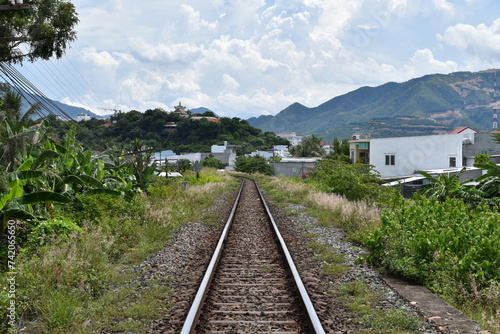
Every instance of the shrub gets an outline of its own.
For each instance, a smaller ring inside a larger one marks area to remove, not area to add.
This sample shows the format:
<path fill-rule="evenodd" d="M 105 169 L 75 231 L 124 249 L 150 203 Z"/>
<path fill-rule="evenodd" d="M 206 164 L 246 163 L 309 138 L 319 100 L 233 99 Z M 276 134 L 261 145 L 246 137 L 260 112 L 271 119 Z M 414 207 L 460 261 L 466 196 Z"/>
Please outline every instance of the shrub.
<path fill-rule="evenodd" d="M 236 158 L 235 170 L 240 172 L 252 174 L 255 173 L 260 173 L 266 175 L 270 175 L 274 174 L 274 169 L 264 157 L 258 155 L 256 156 L 240 156 Z"/>
<path fill-rule="evenodd" d="M 35 226 L 30 234 L 28 238 L 30 246 L 33 247 L 43 246 L 51 240 L 60 239 L 64 239 L 72 233 L 81 232 L 82 230 L 80 226 L 79 226 L 71 220 L 65 217 L 61 217 L 59 218 L 53 218 L 42 221 Z"/>
<path fill-rule="evenodd" d="M 440 203 L 435 199 L 418 197 L 414 200 L 402 203 L 400 207 L 393 210 L 386 210 L 381 217 L 382 227 L 366 238 L 366 243 L 371 253 L 369 257 L 370 261 L 384 266 L 390 270 L 425 284 L 435 291 L 442 293 L 448 289 L 455 290 L 461 287 L 471 294 L 475 288 L 479 291 L 500 280 L 500 230 L 498 212 L 483 203 L 473 210 L 459 200 L 449 199 Z"/>
<path fill-rule="evenodd" d="M 359 164 L 351 164 L 343 161 L 332 159 L 323 159 L 316 164 L 314 171 L 310 173 L 309 182 L 316 186 L 319 190 L 344 196 L 349 200 L 360 201 L 358 200 L 382 201 L 389 189 L 380 186 L 380 181 L 379 174 L 375 171 L 371 165 Z"/>

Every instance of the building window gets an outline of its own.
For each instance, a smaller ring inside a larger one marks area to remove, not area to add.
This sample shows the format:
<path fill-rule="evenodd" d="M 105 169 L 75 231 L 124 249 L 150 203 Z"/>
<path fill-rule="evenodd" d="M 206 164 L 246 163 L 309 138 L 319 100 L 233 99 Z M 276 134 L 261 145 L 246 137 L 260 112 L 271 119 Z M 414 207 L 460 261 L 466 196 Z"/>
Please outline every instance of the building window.
<path fill-rule="evenodd" d="M 449 167 L 456 167 L 456 157 L 450 157 L 449 160 Z"/>
<path fill-rule="evenodd" d="M 385 154 L 385 165 L 395 165 L 395 155 L 391 154 L 387 154 L 386 156 Z"/>

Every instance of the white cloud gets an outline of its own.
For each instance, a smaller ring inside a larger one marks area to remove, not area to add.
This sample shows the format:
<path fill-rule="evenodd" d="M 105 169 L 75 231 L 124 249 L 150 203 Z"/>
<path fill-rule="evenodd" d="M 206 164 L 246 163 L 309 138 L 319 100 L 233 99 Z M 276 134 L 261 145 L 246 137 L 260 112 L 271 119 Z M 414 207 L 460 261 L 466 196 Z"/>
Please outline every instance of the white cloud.
<path fill-rule="evenodd" d="M 438 36 L 440 39 L 464 52 L 471 57 L 475 57 L 482 58 L 487 61 L 494 61 L 498 62 L 500 59 L 500 19 L 498 19 L 489 27 L 484 24 L 474 26 L 467 24 L 459 24 L 447 28 L 443 36 Z"/>
<path fill-rule="evenodd" d="M 455 62 L 451 61 L 444 61 L 444 62 L 436 60 L 431 50 L 427 49 L 417 50 L 411 59 L 411 62 L 409 66 L 409 71 L 414 77 L 426 74 L 427 73 L 449 73 L 458 70 L 458 66 Z"/>
<path fill-rule="evenodd" d="M 197 32 L 203 29 L 215 30 L 219 24 L 216 22 L 212 22 L 212 23 L 202 19 L 200 12 L 195 10 L 192 6 L 184 4 L 180 6 L 181 13 L 185 14 L 187 18 L 186 19 L 188 25 L 192 32 Z"/>
<path fill-rule="evenodd" d="M 236 79 L 235 79 L 231 76 L 225 73 L 224 72 L 222 80 L 224 84 L 224 90 L 230 91 L 234 91 L 238 89 L 240 86 L 240 85 Z"/>
<path fill-rule="evenodd" d="M 455 6 L 451 3 L 446 0 L 433 0 L 433 3 L 436 9 L 437 9 L 444 12 L 449 15 L 454 15 L 455 13 Z"/>
<path fill-rule="evenodd" d="M 79 14 L 78 39 L 67 53 L 76 67 L 102 98 L 99 106 L 141 110 L 177 104 L 181 100 L 188 108 L 207 107 L 222 115 L 246 118 L 263 114 L 275 114 L 295 101 L 311 106 L 316 106 L 336 96 L 366 85 L 374 86 L 390 81 L 403 81 L 429 73 L 446 73 L 456 70 L 481 70 L 488 66 L 500 66 L 500 19 L 486 21 L 500 6 L 493 0 L 456 1 L 448 0 L 376 0 L 339 1 L 325 0 L 278 0 L 274 1 L 218 0 L 209 1 L 195 0 L 153 0 L 143 1 L 121 0 L 73 0 Z M 79 101 L 71 95 L 70 101 Z"/>
<path fill-rule="evenodd" d="M 94 47 L 90 47 L 82 49 L 81 56 L 84 61 L 93 63 L 98 66 L 109 67 L 115 67 L 119 66 L 119 63 L 109 52 L 105 51 L 98 52 Z"/>

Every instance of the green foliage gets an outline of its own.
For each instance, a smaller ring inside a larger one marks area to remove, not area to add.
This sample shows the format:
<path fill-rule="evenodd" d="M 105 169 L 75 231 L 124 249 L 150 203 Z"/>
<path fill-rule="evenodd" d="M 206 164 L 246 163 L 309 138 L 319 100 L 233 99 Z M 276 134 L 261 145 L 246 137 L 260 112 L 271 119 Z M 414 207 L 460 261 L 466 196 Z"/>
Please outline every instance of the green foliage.
<path fill-rule="evenodd" d="M 487 161 L 486 163 L 478 163 L 474 164 L 475 167 L 482 168 L 487 170 L 486 174 L 483 175 L 476 180 L 476 181 L 480 182 L 479 188 L 485 193 L 487 197 L 492 198 L 496 198 L 500 197 L 500 167 L 491 161 Z"/>
<path fill-rule="evenodd" d="M 281 138 L 270 132 L 262 133 L 262 131 L 249 125 L 247 121 L 236 118 L 219 118 L 220 122 L 213 122 L 206 119 L 195 120 L 182 118 L 174 113 L 168 113 L 160 109 L 147 110 L 143 113 L 135 110 L 118 114 L 112 117 L 113 126 L 105 127 L 101 126 L 94 120 L 80 122 L 85 131 L 91 132 L 112 144 L 118 144 L 131 142 L 136 139 L 147 139 L 148 145 L 157 150 L 168 148 L 178 153 L 187 152 L 210 152 L 211 145 L 222 145 L 225 141 L 232 145 L 238 145 L 238 154 L 242 155 L 258 150 L 269 150 L 275 145 L 286 145 L 290 143 L 286 140 Z M 174 131 L 165 127 L 166 122 L 175 122 L 177 126 Z M 64 123 L 59 125 L 64 127 Z"/>
<path fill-rule="evenodd" d="M 25 42 L 0 43 L 0 60 L 8 62 L 21 62 L 24 60 L 28 60 L 32 62 L 38 59 L 48 59 L 52 57 L 61 58 L 69 44 L 76 39 L 76 26 L 78 22 L 77 14 L 74 6 L 70 1 L 50 0 L 25 0 L 23 4 L 28 4 L 32 7 L 28 10 L 0 11 L 0 37 L 9 39 L 14 38 L 20 39 Z"/>
<path fill-rule="evenodd" d="M 351 281 L 341 285 L 339 289 L 335 293 L 343 304 L 346 305 L 349 310 L 354 313 L 355 318 L 364 329 L 359 331 L 361 333 L 382 334 L 395 333 L 393 334 L 414 333 L 419 330 L 420 324 L 419 319 L 414 317 L 409 316 L 405 310 L 393 308 L 389 309 L 385 309 L 386 305 L 381 304 L 382 299 L 382 295 L 380 291 L 373 291 L 365 281 L 359 279 L 355 281 Z"/>
<path fill-rule="evenodd" d="M 425 284 L 435 291 L 442 294 L 452 289 L 457 295 L 460 289 L 470 292 L 474 289 L 481 290 L 500 280 L 500 238 L 499 213 L 482 204 L 472 209 L 458 199 L 446 199 L 441 202 L 435 199 L 416 197 L 415 199 L 401 203 L 401 207 L 386 211 L 382 214 L 382 227 L 366 239 L 366 244 L 371 252 L 369 258 L 374 263 L 381 264 L 390 270 Z"/>
<path fill-rule="evenodd" d="M 178 162 L 178 166 L 179 172 L 183 173 L 184 172 L 191 169 L 193 167 L 193 163 L 188 159 L 179 159 Z"/>
<path fill-rule="evenodd" d="M 65 217 L 59 218 L 54 218 L 42 221 L 37 224 L 32 230 L 28 238 L 30 246 L 35 248 L 44 245 L 50 241 L 60 238 L 66 238 L 70 234 L 83 231 L 80 226 L 79 226 L 71 220 Z"/>
<path fill-rule="evenodd" d="M 330 154 L 332 159 L 341 160 L 346 162 L 350 162 L 350 151 L 349 140 L 347 139 L 337 140 L 339 139 L 335 137 L 332 143 L 332 151 Z"/>
<path fill-rule="evenodd" d="M 203 167 L 208 167 L 220 169 L 224 169 L 225 168 L 225 164 L 224 164 L 219 160 L 212 156 L 204 159 L 201 163 Z"/>
<path fill-rule="evenodd" d="M 350 200 L 364 200 L 375 201 L 380 200 L 386 191 L 379 184 L 380 181 L 379 174 L 375 171 L 373 166 L 358 163 L 352 164 L 340 160 L 330 159 L 323 159 L 316 163 L 315 169 L 310 173 L 308 181 L 312 183 L 319 189 L 326 192 L 338 194 L 344 196 Z"/>
<path fill-rule="evenodd" d="M 274 174 L 274 169 L 272 165 L 262 156 L 257 155 L 255 156 L 241 156 L 236 158 L 236 163 L 235 170 L 240 172 L 252 174 L 254 173 L 258 173 L 266 175 L 270 175 Z"/>
<path fill-rule="evenodd" d="M 458 199 L 472 206 L 475 206 L 482 201 L 484 197 L 484 193 L 471 186 L 464 185 L 460 180 L 461 173 L 453 174 L 440 174 L 437 178 L 425 172 L 421 171 L 419 173 L 425 177 L 428 182 L 428 184 L 423 185 L 419 191 L 419 193 L 430 198 L 437 199 L 440 203 L 448 199 Z"/>
<path fill-rule="evenodd" d="M 491 162 L 491 156 L 487 154 L 476 154 L 474 157 L 474 163 L 477 164 L 484 164 L 489 162 L 490 160 Z"/>
<path fill-rule="evenodd" d="M 298 157 L 321 157 L 325 155 L 325 152 L 321 143 L 321 138 L 315 135 L 310 136 L 305 138 L 297 145 L 290 147 L 289 151 L 293 156 Z"/>
<path fill-rule="evenodd" d="M 210 167 L 206 167 L 199 173 L 188 173 L 184 176 L 184 180 L 187 181 L 190 186 L 195 185 L 201 185 L 209 183 L 213 183 L 222 182 L 222 178 L 221 175 L 217 174 L 216 170 Z"/>
<path fill-rule="evenodd" d="M 341 254 L 334 253 L 331 248 L 325 245 L 316 242 L 312 242 L 305 246 L 314 251 L 315 255 L 313 259 L 322 263 L 321 275 L 340 276 L 345 273 L 349 268 L 343 264 L 345 260 L 344 256 Z"/>

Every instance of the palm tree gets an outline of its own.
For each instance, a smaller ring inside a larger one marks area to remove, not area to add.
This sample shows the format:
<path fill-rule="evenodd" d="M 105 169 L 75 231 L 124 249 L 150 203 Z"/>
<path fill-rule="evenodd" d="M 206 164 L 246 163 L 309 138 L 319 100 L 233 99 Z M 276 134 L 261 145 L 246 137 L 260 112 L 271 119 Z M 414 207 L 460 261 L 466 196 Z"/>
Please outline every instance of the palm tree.
<path fill-rule="evenodd" d="M 488 162 L 474 164 L 474 167 L 482 168 L 487 170 L 486 174 L 483 175 L 475 181 L 480 182 L 480 189 L 485 192 L 487 196 L 491 198 L 496 197 L 500 197 L 500 166 L 490 161 L 486 161 Z"/>
<path fill-rule="evenodd" d="M 321 138 L 315 135 L 311 135 L 311 136 L 303 139 L 299 144 L 294 146 L 290 148 L 290 152 L 293 156 L 300 157 L 321 157 L 325 155 L 325 152 L 321 143 Z"/>
<path fill-rule="evenodd" d="M 22 98 L 21 94 L 14 92 L 8 84 L 0 84 L 0 122 L 3 126 L 0 126 L 0 144 L 4 147 L 0 152 L 0 161 L 5 170 L 12 171 L 16 169 L 21 156 L 25 153 L 28 139 L 32 140 L 36 138 L 38 124 L 31 118 L 40 108 L 38 104 L 31 105 L 26 112 L 22 115 Z"/>
<path fill-rule="evenodd" d="M 447 199 L 457 199 L 462 201 L 469 205 L 474 206 L 482 200 L 484 193 L 474 187 L 463 184 L 460 180 L 460 175 L 465 171 L 465 167 L 460 173 L 454 174 L 442 174 L 435 178 L 431 175 L 425 172 L 421 171 L 419 173 L 424 176 L 429 183 L 422 186 L 419 192 L 425 196 L 438 200 L 439 202 L 443 202 Z"/>

